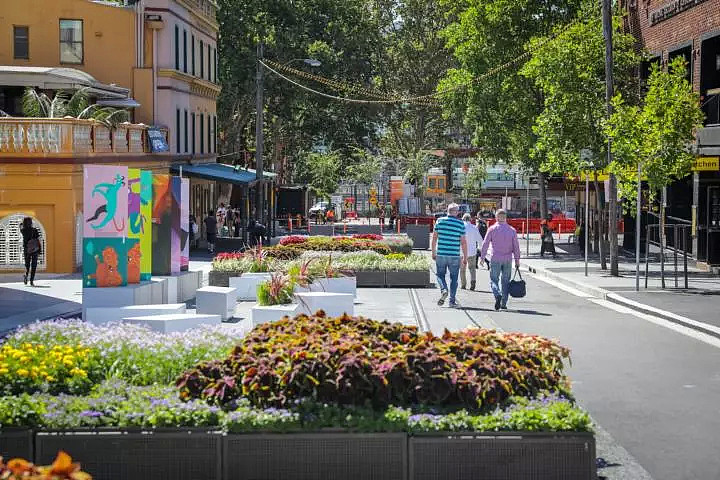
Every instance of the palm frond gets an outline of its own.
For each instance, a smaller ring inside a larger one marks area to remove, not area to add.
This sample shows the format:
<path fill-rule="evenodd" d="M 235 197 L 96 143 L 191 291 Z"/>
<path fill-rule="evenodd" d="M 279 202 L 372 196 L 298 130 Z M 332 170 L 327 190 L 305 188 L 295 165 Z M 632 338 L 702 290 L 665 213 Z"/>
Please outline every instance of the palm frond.
<path fill-rule="evenodd" d="M 80 118 L 79 115 L 83 111 L 88 107 L 89 103 L 89 90 L 88 86 L 75 91 L 69 99 L 67 103 L 67 114 L 76 118 Z"/>
<path fill-rule="evenodd" d="M 67 115 L 67 107 L 69 99 L 69 95 L 63 91 L 58 91 L 52 100 L 50 107 L 49 118 L 61 118 Z"/>
<path fill-rule="evenodd" d="M 45 94 L 38 94 L 33 87 L 27 87 L 24 92 L 22 99 L 22 105 L 23 115 L 27 117 L 43 117 L 47 118 L 49 116 L 50 106 L 50 102 L 48 98 Z"/>

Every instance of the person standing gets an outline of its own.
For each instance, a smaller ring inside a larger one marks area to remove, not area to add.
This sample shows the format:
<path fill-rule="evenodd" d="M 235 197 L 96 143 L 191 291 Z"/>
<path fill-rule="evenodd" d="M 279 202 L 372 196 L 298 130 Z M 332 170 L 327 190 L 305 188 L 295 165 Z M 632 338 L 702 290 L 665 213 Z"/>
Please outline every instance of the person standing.
<path fill-rule="evenodd" d="M 206 230 L 206 238 L 208 246 L 208 252 L 212 254 L 215 249 L 215 243 L 217 235 L 217 227 L 218 223 L 214 212 L 210 210 L 207 217 L 204 221 Z"/>
<path fill-rule="evenodd" d="M 378 216 L 380 228 L 381 232 L 382 231 L 384 230 L 385 222 L 385 207 L 382 205 L 380 205 L 378 211 Z"/>
<path fill-rule="evenodd" d="M 461 282 L 461 289 L 467 289 L 467 270 L 470 270 L 470 290 L 475 290 L 476 284 L 476 276 L 477 264 L 476 260 L 477 252 L 477 246 L 483 244 L 483 239 L 477 227 L 471 222 L 472 218 L 469 213 L 465 213 L 462 218 L 465 229 L 465 235 L 467 247 L 467 262 L 461 266 L 460 274 Z"/>
<path fill-rule="evenodd" d="M 504 209 L 500 209 L 495 212 L 496 223 L 489 228 L 482 245 L 480 257 L 485 259 L 489 249 L 492 245 L 490 264 L 490 285 L 495 298 L 495 310 L 506 309 L 509 294 L 508 287 L 511 279 L 513 258 L 514 257 L 516 269 L 520 264 L 520 249 L 516 231 L 513 227 L 507 224 L 507 215 Z"/>
<path fill-rule="evenodd" d="M 234 237 L 234 211 L 233 209 L 229 207 L 226 211 L 225 216 L 225 224 L 227 228 L 227 236 L 232 237 Z"/>
<path fill-rule="evenodd" d="M 436 262 L 436 271 L 438 282 L 441 288 L 441 296 L 437 303 L 443 305 L 449 294 L 450 298 L 449 307 L 458 309 L 460 306 L 456 299 L 460 266 L 464 266 L 467 260 L 468 251 L 464 223 L 458 218 L 459 206 L 452 202 L 447 208 L 447 216 L 439 218 L 435 225 L 432 238 L 432 257 Z M 449 293 L 446 277 L 448 270 L 450 275 L 450 286 Z"/>
<path fill-rule="evenodd" d="M 30 285 L 34 287 L 34 281 L 36 273 L 38 260 L 42 247 L 39 230 L 33 226 L 31 217 L 24 217 L 20 231 L 23 239 L 23 250 L 26 270 L 24 277 L 24 284 L 27 285 L 29 278 Z"/>
<path fill-rule="evenodd" d="M 554 245 L 553 231 L 548 224 L 547 220 L 543 219 L 541 223 L 541 247 L 540 256 L 544 257 L 545 252 L 552 253 L 553 258 L 557 258 L 557 256 Z"/>

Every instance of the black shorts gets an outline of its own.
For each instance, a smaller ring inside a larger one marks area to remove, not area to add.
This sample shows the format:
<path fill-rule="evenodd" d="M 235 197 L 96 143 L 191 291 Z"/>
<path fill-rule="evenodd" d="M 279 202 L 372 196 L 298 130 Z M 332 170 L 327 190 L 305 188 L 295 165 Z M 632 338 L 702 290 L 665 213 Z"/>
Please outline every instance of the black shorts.
<path fill-rule="evenodd" d="M 216 239 L 216 234 L 214 233 L 208 233 L 207 236 L 207 242 L 213 244 L 215 243 Z"/>

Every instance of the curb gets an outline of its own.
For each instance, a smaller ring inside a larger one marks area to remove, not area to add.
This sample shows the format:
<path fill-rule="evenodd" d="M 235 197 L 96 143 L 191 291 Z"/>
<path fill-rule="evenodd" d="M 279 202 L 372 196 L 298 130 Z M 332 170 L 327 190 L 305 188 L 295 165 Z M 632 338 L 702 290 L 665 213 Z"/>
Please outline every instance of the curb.
<path fill-rule="evenodd" d="M 626 298 L 621 295 L 598 287 L 594 287 L 580 282 L 569 280 L 561 275 L 542 268 L 537 268 L 527 264 L 520 264 L 533 274 L 551 279 L 566 286 L 570 287 L 596 298 L 608 301 L 624 307 L 686 327 L 720 339 L 720 327 L 701 322 L 664 310 Z"/>

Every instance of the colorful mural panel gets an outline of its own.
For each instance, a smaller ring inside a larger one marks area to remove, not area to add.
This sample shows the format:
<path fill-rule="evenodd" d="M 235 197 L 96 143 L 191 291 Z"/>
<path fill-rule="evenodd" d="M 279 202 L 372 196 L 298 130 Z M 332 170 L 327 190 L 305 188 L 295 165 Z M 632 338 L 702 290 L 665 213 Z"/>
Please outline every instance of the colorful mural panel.
<path fill-rule="evenodd" d="M 151 229 L 152 209 L 152 173 L 148 171 L 142 171 L 138 169 L 129 169 L 128 174 L 129 195 L 128 200 L 128 238 L 139 240 L 140 268 L 140 281 L 149 281 L 152 273 L 152 234 Z M 129 283 L 138 283 L 130 280 Z"/>
<path fill-rule="evenodd" d="M 109 238 L 98 237 L 94 238 L 85 238 L 83 242 L 83 287 L 95 287 L 104 288 L 126 286 L 128 274 L 128 246 L 129 240 L 125 238 Z"/>
<path fill-rule="evenodd" d="M 171 245 L 172 223 L 172 202 L 171 179 L 170 175 L 162 174 L 154 174 L 152 180 L 152 275 L 166 276 L 171 274 L 171 264 L 172 250 Z"/>
<path fill-rule="evenodd" d="M 189 179 L 182 179 L 181 192 L 181 211 L 180 215 L 181 233 L 181 271 L 189 271 L 189 233 L 190 225 L 189 223 L 190 183 Z"/>
<path fill-rule="evenodd" d="M 127 233 L 128 213 L 128 168 L 120 166 L 97 166 L 89 165 L 84 167 L 84 223 L 83 232 L 84 238 L 103 237 L 125 237 Z"/>
<path fill-rule="evenodd" d="M 179 273 L 181 269 L 182 241 L 181 243 L 181 212 L 182 178 L 175 176 L 171 180 L 172 202 L 171 208 L 172 220 L 171 243 L 171 273 Z"/>

